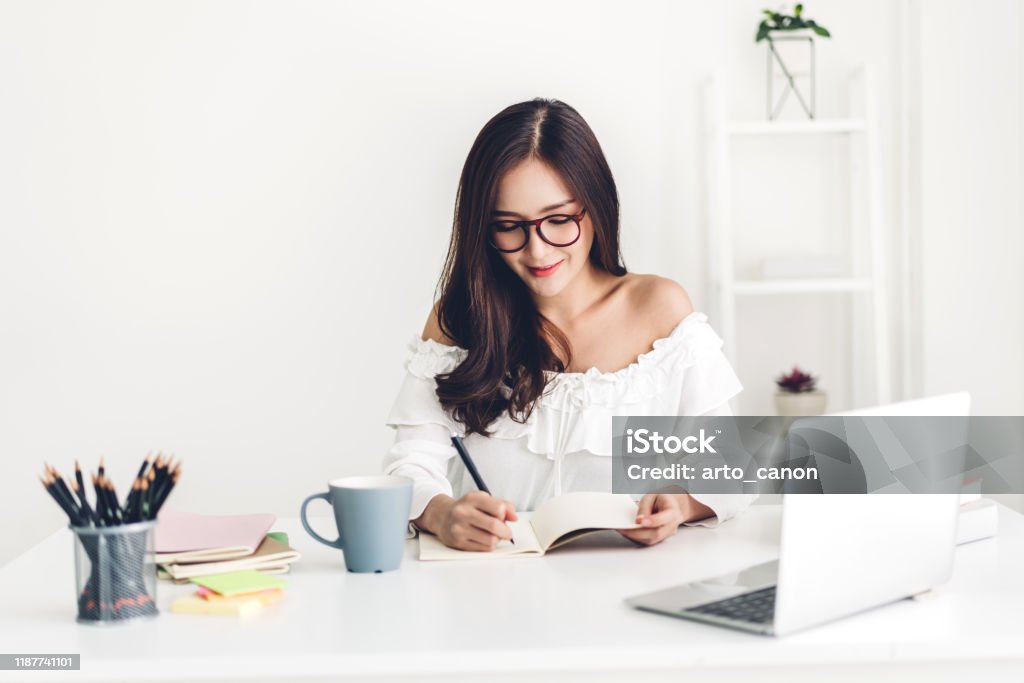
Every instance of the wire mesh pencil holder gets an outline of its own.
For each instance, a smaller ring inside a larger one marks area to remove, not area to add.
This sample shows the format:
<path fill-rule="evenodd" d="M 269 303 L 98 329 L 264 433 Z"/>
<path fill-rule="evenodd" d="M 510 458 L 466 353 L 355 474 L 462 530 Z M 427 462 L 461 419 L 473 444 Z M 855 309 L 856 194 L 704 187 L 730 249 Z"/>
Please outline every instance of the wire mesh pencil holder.
<path fill-rule="evenodd" d="M 102 527 L 70 527 L 74 533 L 76 588 L 78 607 L 78 623 L 107 624 L 159 614 L 156 604 L 156 571 L 154 545 L 155 520 L 122 525 Z"/>

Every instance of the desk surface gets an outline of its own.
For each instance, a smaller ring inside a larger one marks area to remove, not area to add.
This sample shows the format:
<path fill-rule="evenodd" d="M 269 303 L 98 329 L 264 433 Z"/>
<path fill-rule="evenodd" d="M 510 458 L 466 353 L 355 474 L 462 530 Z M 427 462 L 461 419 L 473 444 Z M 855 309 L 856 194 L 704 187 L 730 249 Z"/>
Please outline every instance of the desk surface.
<path fill-rule="evenodd" d="M 58 680 L 91 681 L 207 679 L 421 677 L 528 675 L 531 681 L 578 672 L 623 680 L 643 673 L 646 682 L 687 669 L 801 671 L 843 663 L 863 667 L 917 664 L 944 674 L 987 658 L 1015 672 L 1024 670 L 1024 516 L 1000 506 L 1000 536 L 958 547 L 953 578 L 928 599 L 902 601 L 786 638 L 773 639 L 636 611 L 622 604 L 626 596 L 728 572 L 776 557 L 780 506 L 756 506 L 717 529 L 686 528 L 663 545 L 639 548 L 612 532 L 584 539 L 544 557 L 450 563 L 417 561 L 411 541 L 401 570 L 383 574 L 350 574 L 344 570 L 340 553 L 308 539 L 295 519 L 283 519 L 273 528 L 285 531 L 304 556 L 287 577 L 291 583 L 284 601 L 254 619 L 170 614 L 170 600 L 193 589 L 159 582 L 158 604 L 165 613 L 154 619 L 103 628 L 75 623 L 72 532 L 60 530 L 0 570 L 0 650 L 9 653 L 81 653 L 80 672 L 0 672 L 0 680 Z M 329 520 L 313 520 L 325 532 Z"/>

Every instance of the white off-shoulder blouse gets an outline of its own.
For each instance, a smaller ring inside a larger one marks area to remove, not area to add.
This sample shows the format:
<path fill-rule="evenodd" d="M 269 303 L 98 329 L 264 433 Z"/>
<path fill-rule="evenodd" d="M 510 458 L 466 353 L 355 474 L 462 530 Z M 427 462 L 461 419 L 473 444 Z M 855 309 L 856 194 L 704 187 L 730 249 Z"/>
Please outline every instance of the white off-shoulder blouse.
<path fill-rule="evenodd" d="M 694 311 L 680 321 L 667 337 L 661 338 L 627 367 L 616 371 L 547 372 L 549 382 L 525 423 L 515 422 L 506 412 L 490 425 L 491 436 L 465 435 L 464 427 L 438 402 L 435 376 L 453 370 L 468 355 L 465 349 L 415 337 L 409 342 L 405 378 L 385 422 L 397 430 L 395 442 L 384 457 L 383 472 L 410 477 L 414 483 L 410 520 L 419 517 L 431 498 L 442 493 L 456 498 L 476 488 L 450 441 L 451 432 L 459 433 L 492 494 L 511 501 L 517 510 L 532 510 L 548 498 L 572 491 L 612 491 L 612 415 L 731 415 L 728 401 L 743 388 L 721 349 L 723 341 L 710 326 L 704 313 Z M 692 523 L 711 527 L 745 509 L 756 496 L 751 494 L 704 494 L 691 494 L 715 512 L 713 517 Z"/>

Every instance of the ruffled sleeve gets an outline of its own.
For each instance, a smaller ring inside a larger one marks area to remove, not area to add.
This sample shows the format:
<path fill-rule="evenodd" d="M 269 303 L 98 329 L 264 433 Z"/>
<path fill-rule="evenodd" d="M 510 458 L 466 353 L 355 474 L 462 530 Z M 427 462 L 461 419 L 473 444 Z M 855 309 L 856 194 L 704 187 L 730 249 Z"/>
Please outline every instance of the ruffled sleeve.
<path fill-rule="evenodd" d="M 438 424 L 462 433 L 461 427 L 441 405 L 436 395 L 436 375 L 451 372 L 465 359 L 467 353 L 464 349 L 414 337 L 409 343 L 403 383 L 386 419 L 386 425 L 393 427 L 404 425 Z"/>
<path fill-rule="evenodd" d="M 696 311 L 685 320 L 692 321 L 690 338 L 693 351 L 682 371 L 678 415 L 695 416 L 718 414 L 731 415 L 727 402 L 742 391 L 743 387 L 722 349 L 724 342 L 708 323 L 706 315 Z M 726 412 L 720 413 L 723 408 Z"/>
<path fill-rule="evenodd" d="M 450 441 L 451 431 L 462 434 L 462 428 L 441 405 L 436 395 L 436 375 L 452 371 L 466 356 L 464 349 L 414 337 L 409 343 L 405 374 L 402 385 L 386 419 L 386 424 L 396 429 L 396 439 L 383 460 L 383 473 L 406 476 L 413 480 L 413 493 L 409 519 L 417 519 L 434 496 L 441 494 L 452 495 L 452 487 L 446 475 L 448 461 L 457 454 Z"/>

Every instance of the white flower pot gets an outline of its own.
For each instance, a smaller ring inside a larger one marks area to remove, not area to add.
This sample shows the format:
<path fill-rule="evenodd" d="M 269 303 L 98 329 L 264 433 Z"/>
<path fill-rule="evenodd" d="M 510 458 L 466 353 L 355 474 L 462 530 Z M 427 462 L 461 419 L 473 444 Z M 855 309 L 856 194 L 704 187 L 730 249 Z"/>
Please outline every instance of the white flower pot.
<path fill-rule="evenodd" d="M 821 415 L 826 411 L 827 395 L 822 389 L 813 391 L 796 393 L 790 392 L 776 392 L 775 397 L 776 412 L 780 416 L 802 416 Z"/>
<path fill-rule="evenodd" d="M 767 102 L 767 115 L 769 120 L 791 117 L 785 116 L 786 111 L 796 114 L 798 119 L 815 119 L 815 34 L 807 28 L 793 31 L 772 31 L 766 40 L 768 65 Z"/>

